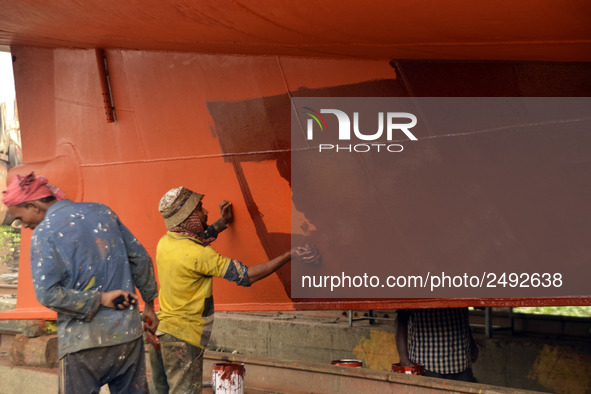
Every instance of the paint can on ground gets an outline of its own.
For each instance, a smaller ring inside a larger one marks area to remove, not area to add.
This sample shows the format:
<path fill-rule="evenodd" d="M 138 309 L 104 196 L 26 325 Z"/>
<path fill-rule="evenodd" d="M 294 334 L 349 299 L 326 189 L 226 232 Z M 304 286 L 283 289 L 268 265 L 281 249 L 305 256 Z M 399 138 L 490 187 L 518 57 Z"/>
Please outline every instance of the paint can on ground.
<path fill-rule="evenodd" d="M 343 366 L 357 368 L 361 368 L 362 366 L 362 362 L 361 360 L 351 359 L 342 359 L 340 360 L 335 360 L 331 361 L 331 365 Z"/>
<path fill-rule="evenodd" d="M 424 365 L 419 363 L 411 363 L 414 365 L 408 366 L 403 366 L 399 363 L 394 363 L 396 364 L 392 364 L 392 372 L 401 373 L 411 375 L 423 375 L 424 371 Z"/>
<path fill-rule="evenodd" d="M 219 394 L 244 394 L 244 382 L 245 368 L 243 363 L 231 362 L 215 363 L 212 368 L 212 385 L 214 393 Z"/>

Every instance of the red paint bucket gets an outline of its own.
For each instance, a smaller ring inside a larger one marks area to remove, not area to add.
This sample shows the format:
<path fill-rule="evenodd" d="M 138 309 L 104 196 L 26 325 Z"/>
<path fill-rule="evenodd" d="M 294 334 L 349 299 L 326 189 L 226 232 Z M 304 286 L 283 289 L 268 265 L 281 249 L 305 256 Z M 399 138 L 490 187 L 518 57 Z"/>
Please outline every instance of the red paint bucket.
<path fill-rule="evenodd" d="M 212 382 L 213 392 L 217 394 L 244 394 L 244 382 L 245 368 L 243 363 L 231 362 L 225 362 L 223 363 L 218 363 L 213 365 L 212 370 Z"/>
<path fill-rule="evenodd" d="M 343 366 L 357 368 L 361 368 L 362 366 L 362 362 L 361 360 L 349 359 L 342 359 L 340 360 L 335 360 L 331 361 L 331 365 Z"/>
<path fill-rule="evenodd" d="M 411 375 L 423 375 L 424 371 L 424 365 L 419 363 L 411 363 L 414 365 L 410 366 L 403 366 L 399 363 L 395 363 L 397 364 L 392 364 L 392 372 L 401 373 Z"/>

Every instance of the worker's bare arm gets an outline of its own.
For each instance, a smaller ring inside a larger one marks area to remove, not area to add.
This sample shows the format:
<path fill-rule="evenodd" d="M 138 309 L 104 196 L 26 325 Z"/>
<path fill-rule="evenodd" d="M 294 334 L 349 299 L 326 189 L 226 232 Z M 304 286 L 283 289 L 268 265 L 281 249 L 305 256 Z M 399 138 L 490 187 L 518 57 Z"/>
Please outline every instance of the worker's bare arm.
<path fill-rule="evenodd" d="M 315 246 L 310 244 L 304 246 L 300 246 L 288 251 L 277 257 L 266 262 L 249 267 L 248 272 L 249 280 L 249 284 L 252 284 L 259 280 L 264 278 L 277 270 L 282 266 L 293 259 L 298 262 L 316 264 L 320 262 L 320 256 Z"/>

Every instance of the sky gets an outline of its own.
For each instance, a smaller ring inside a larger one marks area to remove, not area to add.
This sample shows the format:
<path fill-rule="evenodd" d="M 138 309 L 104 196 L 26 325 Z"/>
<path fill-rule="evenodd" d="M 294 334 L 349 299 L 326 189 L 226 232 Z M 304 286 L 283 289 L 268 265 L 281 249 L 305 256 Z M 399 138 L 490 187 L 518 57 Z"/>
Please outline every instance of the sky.
<path fill-rule="evenodd" d="M 0 102 L 6 102 L 8 111 L 9 120 L 11 120 L 13 112 L 13 104 L 15 96 L 15 92 L 13 72 L 12 67 L 12 55 L 8 52 L 4 52 L 0 51 Z"/>

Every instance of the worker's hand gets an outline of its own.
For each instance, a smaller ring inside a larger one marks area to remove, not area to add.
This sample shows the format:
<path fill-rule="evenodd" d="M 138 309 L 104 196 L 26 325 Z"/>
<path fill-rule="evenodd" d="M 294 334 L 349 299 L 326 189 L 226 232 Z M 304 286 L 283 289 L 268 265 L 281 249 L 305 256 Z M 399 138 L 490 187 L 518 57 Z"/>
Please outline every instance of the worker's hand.
<path fill-rule="evenodd" d="M 308 243 L 303 246 L 299 246 L 291 250 L 291 254 L 292 260 L 302 263 L 311 264 L 320 264 L 321 260 L 321 257 L 319 252 L 315 245 L 310 243 Z"/>
<path fill-rule="evenodd" d="M 153 308 L 153 306 L 146 302 L 145 308 L 142 314 L 142 318 L 144 331 L 148 330 L 153 333 L 155 333 L 159 324 L 159 320 Z"/>
<path fill-rule="evenodd" d="M 107 292 L 101 292 L 101 305 L 109 308 L 122 310 L 137 302 L 137 295 L 128 291 L 122 290 L 114 290 Z"/>
<path fill-rule="evenodd" d="M 226 200 L 224 200 L 219 204 L 221 215 L 226 224 L 232 223 L 233 219 L 232 203 Z"/>

